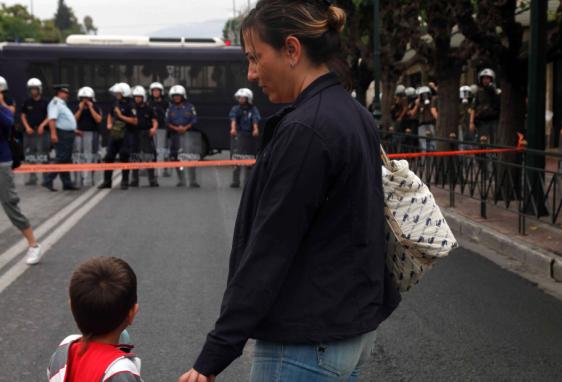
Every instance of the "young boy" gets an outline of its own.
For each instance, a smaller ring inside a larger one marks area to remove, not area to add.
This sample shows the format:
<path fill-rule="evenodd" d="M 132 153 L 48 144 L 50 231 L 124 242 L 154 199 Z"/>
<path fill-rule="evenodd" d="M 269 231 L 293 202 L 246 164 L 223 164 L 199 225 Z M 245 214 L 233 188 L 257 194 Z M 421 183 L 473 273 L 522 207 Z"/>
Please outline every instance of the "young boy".
<path fill-rule="evenodd" d="M 132 345 L 120 345 L 120 338 L 126 328 L 132 324 L 138 311 L 136 275 L 130 266 L 123 260 L 113 257 L 95 257 L 81 264 L 73 273 L 69 286 L 70 306 L 76 323 L 82 334 L 66 337 L 52 356 L 47 372 L 50 382 L 140 382 L 140 359 L 131 353 Z"/>

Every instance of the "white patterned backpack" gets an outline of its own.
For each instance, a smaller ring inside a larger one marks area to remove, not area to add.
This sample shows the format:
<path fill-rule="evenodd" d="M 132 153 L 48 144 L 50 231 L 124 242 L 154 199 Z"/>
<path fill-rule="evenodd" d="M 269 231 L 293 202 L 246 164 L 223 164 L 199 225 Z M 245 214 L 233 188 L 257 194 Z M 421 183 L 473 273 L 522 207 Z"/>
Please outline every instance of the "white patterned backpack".
<path fill-rule="evenodd" d="M 385 235 L 387 252 L 386 262 L 397 288 L 402 292 L 407 291 L 417 284 L 426 271 L 430 269 L 436 259 L 447 256 L 451 250 L 458 246 L 457 242 L 434 199 L 429 189 L 419 178 L 416 174 L 409 170 L 409 166 L 406 160 L 390 160 L 381 146 L 381 156 L 383 163 L 383 186 L 385 202 L 385 217 L 387 222 Z"/>

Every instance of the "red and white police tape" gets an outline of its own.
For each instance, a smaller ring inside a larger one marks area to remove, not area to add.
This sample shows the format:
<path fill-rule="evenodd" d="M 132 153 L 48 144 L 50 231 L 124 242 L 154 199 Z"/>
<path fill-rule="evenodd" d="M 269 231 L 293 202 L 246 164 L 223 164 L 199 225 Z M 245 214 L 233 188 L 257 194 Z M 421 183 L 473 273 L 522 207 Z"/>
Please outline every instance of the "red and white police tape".
<path fill-rule="evenodd" d="M 106 163 L 63 164 L 23 164 L 13 172 L 18 173 L 31 173 L 64 172 L 100 171 L 115 170 L 133 170 L 148 169 L 188 167 L 222 167 L 245 166 L 251 166 L 255 164 L 255 160 L 221 160 L 187 161 L 151 162 Z M 500 153 L 521 152 L 526 150 L 523 146 L 515 149 L 490 149 L 436 152 L 424 152 L 408 153 L 388 154 L 389 159 L 404 159 L 421 157 L 457 156 L 462 155 L 473 155 L 495 153 Z"/>

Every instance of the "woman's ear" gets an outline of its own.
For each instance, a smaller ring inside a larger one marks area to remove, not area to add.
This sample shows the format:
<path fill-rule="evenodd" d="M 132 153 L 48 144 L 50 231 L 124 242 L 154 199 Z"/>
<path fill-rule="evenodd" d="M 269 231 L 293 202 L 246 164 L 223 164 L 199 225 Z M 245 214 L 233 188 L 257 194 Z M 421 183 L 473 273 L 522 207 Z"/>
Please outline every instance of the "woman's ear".
<path fill-rule="evenodd" d="M 301 60 L 302 50 L 302 46 L 298 38 L 294 36 L 288 36 L 285 41 L 285 48 L 286 54 L 290 65 L 293 69 Z"/>

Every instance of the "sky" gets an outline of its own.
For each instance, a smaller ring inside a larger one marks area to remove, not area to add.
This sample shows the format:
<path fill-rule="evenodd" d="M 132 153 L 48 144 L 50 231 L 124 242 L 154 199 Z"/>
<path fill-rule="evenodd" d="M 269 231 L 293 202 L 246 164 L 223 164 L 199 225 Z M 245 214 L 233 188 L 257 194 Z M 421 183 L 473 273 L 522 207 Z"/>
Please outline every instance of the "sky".
<path fill-rule="evenodd" d="M 233 15 L 233 4 L 238 11 L 247 8 L 249 0 L 65 0 L 66 4 L 72 8 L 80 21 L 87 15 L 91 16 L 98 29 L 98 34 L 105 34 L 162 36 L 162 33 L 172 33 L 189 32 L 193 37 L 221 37 L 222 33 L 222 26 L 227 19 Z M 0 2 L 9 5 L 18 3 L 27 6 L 29 10 L 33 3 L 33 14 L 41 19 L 52 18 L 57 8 L 58 0 L 0 0 Z"/>

